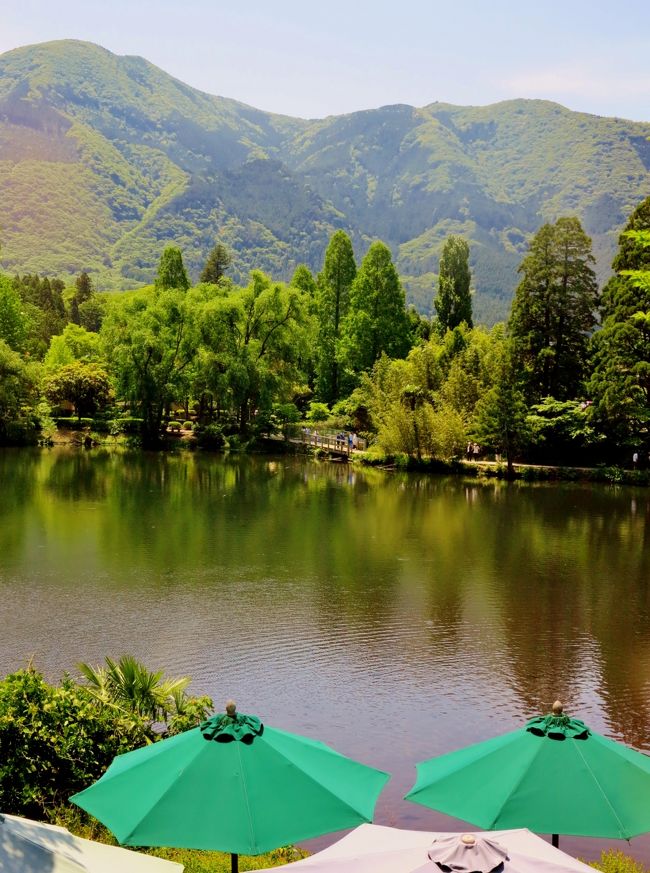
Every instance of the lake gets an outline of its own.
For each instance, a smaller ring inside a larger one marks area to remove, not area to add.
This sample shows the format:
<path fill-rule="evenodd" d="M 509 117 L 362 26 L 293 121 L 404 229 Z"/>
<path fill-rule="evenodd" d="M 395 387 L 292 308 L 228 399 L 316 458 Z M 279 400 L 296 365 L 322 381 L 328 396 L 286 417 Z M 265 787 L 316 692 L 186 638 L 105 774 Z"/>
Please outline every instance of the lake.
<path fill-rule="evenodd" d="M 568 710 L 596 730 L 650 752 L 650 491 L 584 485 L 521 485 L 385 472 L 291 458 L 55 450 L 1 450 L 0 592 L 3 613 L 0 665 L 3 674 L 33 660 L 52 679 L 84 660 L 99 664 L 105 655 L 135 654 L 150 667 L 193 677 L 192 691 L 212 695 L 219 710 L 228 697 L 269 724 L 322 739 L 341 752 L 394 774 L 376 809 L 378 823 L 427 829 L 461 827 L 452 820 L 401 800 L 415 778 L 414 762 L 520 726 L 560 697 Z M 601 849 L 597 841 L 562 838 L 561 847 L 592 857 Z M 633 840 L 634 854 L 650 861 L 650 837 Z"/>

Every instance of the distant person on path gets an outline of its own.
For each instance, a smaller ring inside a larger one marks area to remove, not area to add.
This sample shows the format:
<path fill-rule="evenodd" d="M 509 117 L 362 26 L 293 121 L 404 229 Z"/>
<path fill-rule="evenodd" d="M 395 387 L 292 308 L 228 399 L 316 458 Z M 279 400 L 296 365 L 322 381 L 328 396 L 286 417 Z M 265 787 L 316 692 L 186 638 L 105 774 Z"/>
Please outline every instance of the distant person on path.
<path fill-rule="evenodd" d="M 638 452 L 634 451 L 632 458 L 633 469 L 637 469 L 639 457 Z"/>
<path fill-rule="evenodd" d="M 478 443 L 474 443 L 472 449 L 475 462 L 476 461 L 478 461 L 480 452 L 480 447 Z"/>
<path fill-rule="evenodd" d="M 467 459 L 468 461 L 472 459 L 473 447 L 472 443 L 470 441 L 467 445 L 466 452 Z"/>

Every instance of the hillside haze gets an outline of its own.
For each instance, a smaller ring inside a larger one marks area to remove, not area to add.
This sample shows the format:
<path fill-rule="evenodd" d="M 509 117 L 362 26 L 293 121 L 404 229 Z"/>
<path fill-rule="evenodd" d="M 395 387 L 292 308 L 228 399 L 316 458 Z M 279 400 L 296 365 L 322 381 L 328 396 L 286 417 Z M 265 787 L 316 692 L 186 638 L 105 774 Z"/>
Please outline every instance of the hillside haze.
<path fill-rule="evenodd" d="M 338 227 L 348 231 L 360 257 L 372 239 L 381 238 L 391 246 L 410 298 L 424 312 L 431 310 L 440 244 L 452 232 L 470 240 L 478 318 L 490 323 L 506 314 L 528 237 L 544 222 L 568 214 L 578 215 L 593 240 L 601 278 L 607 274 L 618 234 L 629 212 L 650 190 L 650 125 L 577 113 L 547 101 L 515 100 L 484 107 L 459 107 L 437 102 L 421 109 L 399 104 L 315 121 L 273 115 L 224 98 L 207 95 L 176 80 L 142 58 L 117 56 L 95 45 L 71 40 L 19 48 L 0 56 L 0 236 L 4 269 L 14 272 L 45 272 L 62 276 L 89 270 L 100 288 L 121 289 L 152 281 L 163 245 L 172 240 L 182 248 L 189 271 L 195 279 L 217 236 L 236 251 L 232 277 L 243 281 L 251 268 L 261 268 L 277 278 L 289 278 L 299 262 L 319 270 L 329 236 Z"/>

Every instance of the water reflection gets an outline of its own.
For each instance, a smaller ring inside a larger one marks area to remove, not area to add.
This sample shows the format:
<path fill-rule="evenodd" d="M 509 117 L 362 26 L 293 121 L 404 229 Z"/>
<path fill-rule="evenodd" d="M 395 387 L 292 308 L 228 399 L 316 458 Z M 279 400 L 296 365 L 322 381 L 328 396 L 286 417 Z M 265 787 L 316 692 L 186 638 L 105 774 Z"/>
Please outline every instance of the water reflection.
<path fill-rule="evenodd" d="M 411 783 L 415 761 L 513 728 L 561 695 L 569 709 L 596 729 L 650 751 L 650 504 L 647 491 L 579 486 L 511 486 L 367 471 L 300 460 L 62 451 L 1 453 L 0 593 L 4 615 L 0 669 L 11 670 L 31 655 L 54 676 L 78 662 L 131 651 L 157 666 L 193 676 L 196 689 L 221 699 L 236 695 L 242 711 L 255 711 L 276 725 L 318 736 L 343 751 L 396 774 L 378 808 L 381 822 L 446 827 L 426 811 L 400 802 Z"/>

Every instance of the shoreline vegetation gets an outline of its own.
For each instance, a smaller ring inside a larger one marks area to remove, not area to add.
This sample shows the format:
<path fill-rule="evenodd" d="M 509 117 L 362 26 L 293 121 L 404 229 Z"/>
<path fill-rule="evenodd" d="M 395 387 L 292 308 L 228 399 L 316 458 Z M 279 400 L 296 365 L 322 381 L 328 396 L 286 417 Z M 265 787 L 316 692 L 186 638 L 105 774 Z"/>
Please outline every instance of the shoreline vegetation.
<path fill-rule="evenodd" d="M 523 480 L 585 479 L 647 484 L 650 452 L 650 204 L 649 197 L 636 208 L 620 238 L 613 276 L 601 291 L 596 280 L 591 242 L 576 217 L 564 217 L 542 226 L 530 240 L 508 322 L 489 329 L 473 324 L 471 254 L 467 240 L 450 235 L 442 245 L 433 302 L 437 315 L 431 320 L 406 307 L 404 290 L 387 245 L 374 241 L 358 266 L 350 238 L 341 230 L 334 232 L 317 276 L 301 265 L 287 285 L 254 270 L 246 287 L 235 286 L 227 275 L 233 255 L 220 241 L 215 244 L 195 285 L 190 282 L 180 249 L 170 245 L 163 250 L 155 285 L 135 291 L 99 295 L 84 271 L 69 288 L 61 281 L 35 275 L 0 277 L 0 445 L 54 444 L 61 429 L 76 431 L 86 449 L 106 441 L 160 451 L 180 442 L 210 451 L 253 451 L 274 435 L 328 431 L 345 441 L 360 438 L 368 448 L 366 463 L 426 471 L 463 472 Z M 462 467 L 462 457 L 480 461 L 500 457 L 502 463 Z"/>
<path fill-rule="evenodd" d="M 0 807 L 4 812 L 61 825 L 80 837 L 117 845 L 114 836 L 94 818 L 68 802 L 68 798 L 100 777 L 116 755 L 195 727 L 215 710 L 211 698 L 188 694 L 189 678 L 169 678 L 161 671 L 151 671 L 130 655 L 114 660 L 107 657 L 103 665 L 78 664 L 78 678 L 65 673 L 58 684 L 49 683 L 32 663 L 0 680 Z M 230 854 L 187 849 L 149 848 L 135 850 L 184 864 L 186 873 L 227 873 L 230 869 Z M 279 866 L 304 857 L 309 853 L 290 845 L 262 855 L 240 857 L 241 871 Z M 591 864 L 602 873 L 648 873 L 643 864 L 615 849 L 603 851 L 599 860 Z"/>

